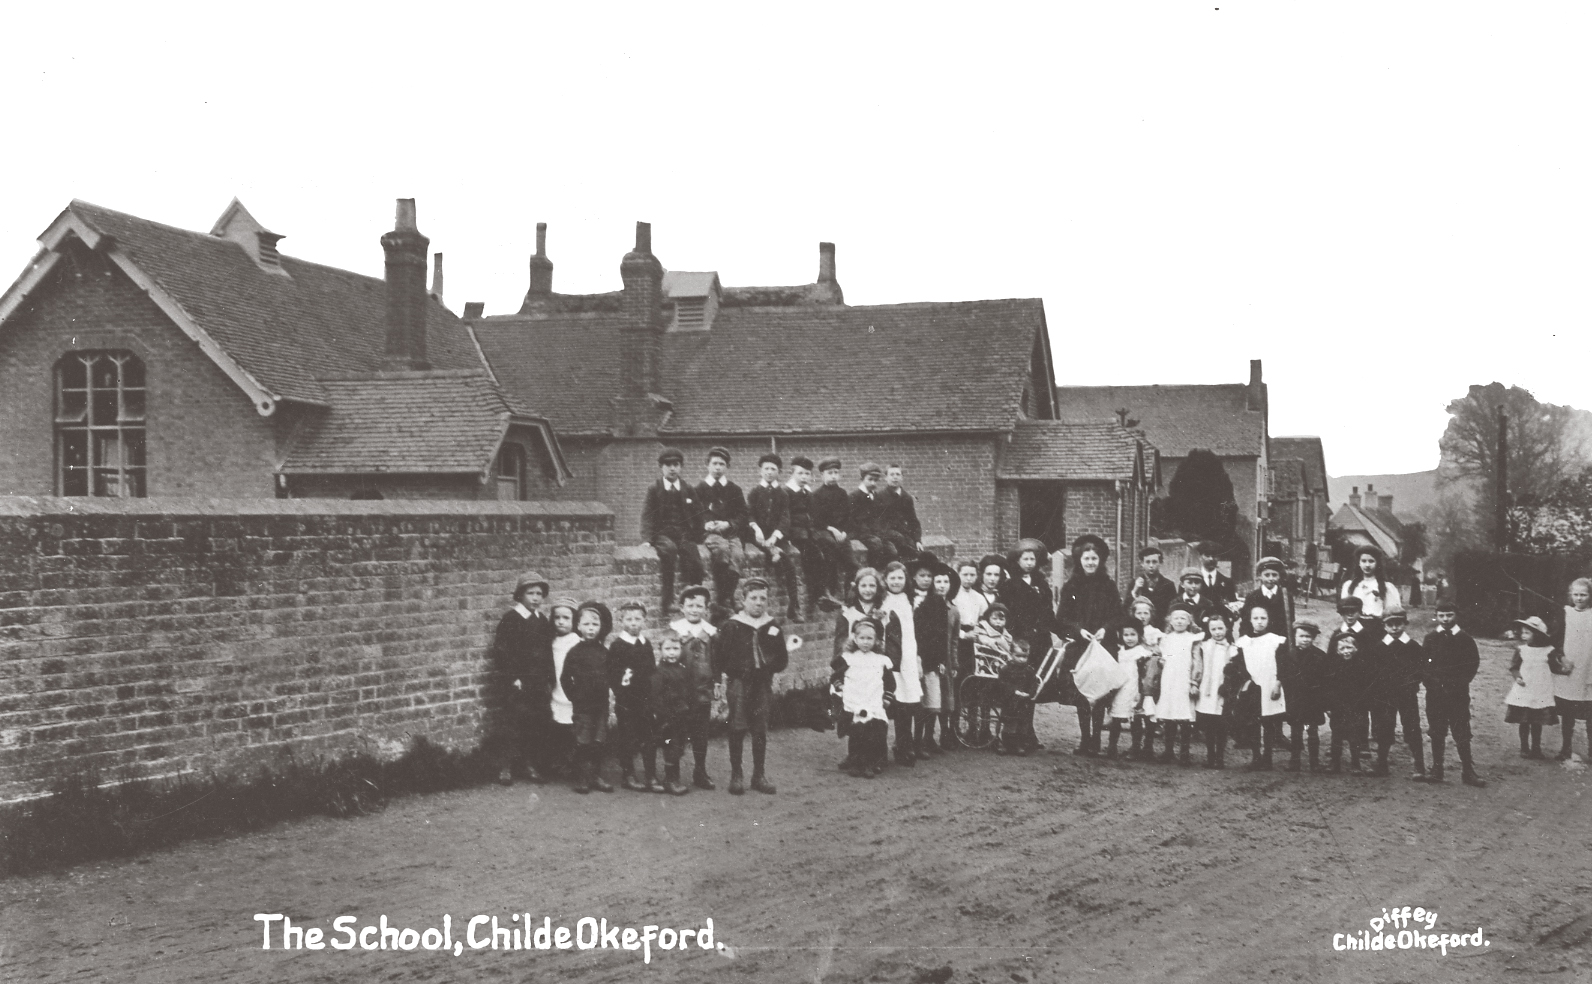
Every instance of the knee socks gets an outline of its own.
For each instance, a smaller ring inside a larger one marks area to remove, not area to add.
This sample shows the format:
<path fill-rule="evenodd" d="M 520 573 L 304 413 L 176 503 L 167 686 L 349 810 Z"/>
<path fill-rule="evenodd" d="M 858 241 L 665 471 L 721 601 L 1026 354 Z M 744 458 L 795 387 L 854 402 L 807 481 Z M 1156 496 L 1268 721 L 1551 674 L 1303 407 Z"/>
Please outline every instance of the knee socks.
<path fill-rule="evenodd" d="M 743 770 L 743 763 L 744 743 L 747 733 L 743 731 L 730 732 L 729 749 L 732 771 L 733 775 L 741 775 Z"/>
<path fill-rule="evenodd" d="M 766 734 L 753 733 L 751 739 L 754 777 L 764 775 L 767 740 Z"/>

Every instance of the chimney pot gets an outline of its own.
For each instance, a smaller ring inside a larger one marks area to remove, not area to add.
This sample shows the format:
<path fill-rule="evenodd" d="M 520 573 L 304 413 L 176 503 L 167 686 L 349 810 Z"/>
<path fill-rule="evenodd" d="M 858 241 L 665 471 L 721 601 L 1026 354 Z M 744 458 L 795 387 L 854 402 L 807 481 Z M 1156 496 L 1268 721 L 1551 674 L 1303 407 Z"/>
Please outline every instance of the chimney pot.
<path fill-rule="evenodd" d="M 546 242 L 547 222 L 538 222 L 536 225 L 536 255 L 546 257 Z"/>
<path fill-rule="evenodd" d="M 434 266 L 432 282 L 431 295 L 440 302 L 443 300 L 444 281 L 443 264 L 443 252 L 438 252 L 434 254 Z"/>
<path fill-rule="evenodd" d="M 474 320 L 483 317 L 484 313 L 484 302 L 465 302 L 462 318 L 465 320 Z"/>
<path fill-rule="evenodd" d="M 536 228 L 536 251 L 529 261 L 529 286 L 520 313 L 529 314 L 539 309 L 543 302 L 550 301 L 552 294 L 553 262 L 546 256 L 546 236 L 547 222 L 538 222 Z"/>
<path fill-rule="evenodd" d="M 635 252 L 642 254 L 651 254 L 651 228 L 650 223 L 638 221 L 636 225 L 636 239 Z"/>
<path fill-rule="evenodd" d="M 418 232 L 417 223 L 415 199 L 397 199 L 395 231 L 404 232 Z"/>
<path fill-rule="evenodd" d="M 820 260 L 818 282 L 828 284 L 836 282 L 837 278 L 836 269 L 835 244 L 830 242 L 820 242 L 819 246 Z"/>

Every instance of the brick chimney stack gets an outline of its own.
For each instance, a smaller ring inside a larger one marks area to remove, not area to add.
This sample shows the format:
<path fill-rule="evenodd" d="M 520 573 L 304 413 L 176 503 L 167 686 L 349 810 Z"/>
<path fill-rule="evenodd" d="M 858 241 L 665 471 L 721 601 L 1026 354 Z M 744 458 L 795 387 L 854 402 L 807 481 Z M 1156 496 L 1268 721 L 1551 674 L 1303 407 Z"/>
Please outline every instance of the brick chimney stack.
<path fill-rule="evenodd" d="M 826 295 L 829 303 L 844 304 L 843 292 L 838 282 L 836 271 L 835 243 L 819 242 L 820 261 L 817 282 L 821 295 Z"/>
<path fill-rule="evenodd" d="M 526 297 L 526 303 L 530 304 L 533 300 L 548 300 L 552 294 L 553 264 L 546 252 L 546 237 L 547 223 L 539 222 L 536 227 L 536 252 L 529 260 L 529 287 Z"/>
<path fill-rule="evenodd" d="M 1249 410 L 1254 411 L 1266 409 L 1266 390 L 1262 376 L 1262 360 L 1253 358 L 1250 362 L 1250 375 L 1247 394 L 1247 406 Z"/>
<path fill-rule="evenodd" d="M 1379 509 L 1392 514 L 1394 497 L 1393 495 L 1380 495 L 1378 498 Z"/>
<path fill-rule="evenodd" d="M 397 199 L 395 229 L 380 238 L 385 254 L 385 276 L 387 291 L 387 315 L 385 351 L 382 366 L 383 370 L 421 370 L 430 368 L 426 353 L 426 327 L 427 303 L 426 272 L 429 240 L 417 229 L 415 199 Z"/>
<path fill-rule="evenodd" d="M 1357 486 L 1352 488 L 1351 494 L 1349 498 L 1349 503 L 1352 507 L 1359 508 L 1362 502 L 1359 487 Z"/>
<path fill-rule="evenodd" d="M 444 279 L 443 264 L 443 255 L 440 251 L 432 255 L 434 263 L 432 277 L 431 296 L 441 303 L 443 302 Z"/>
<path fill-rule="evenodd" d="M 658 368 L 661 354 L 662 334 L 666 327 L 662 312 L 664 267 L 651 251 L 651 230 L 649 222 L 637 222 L 635 248 L 624 256 L 620 270 L 623 286 L 624 327 L 622 331 L 620 368 L 622 394 L 627 397 L 639 397 L 659 391 Z"/>

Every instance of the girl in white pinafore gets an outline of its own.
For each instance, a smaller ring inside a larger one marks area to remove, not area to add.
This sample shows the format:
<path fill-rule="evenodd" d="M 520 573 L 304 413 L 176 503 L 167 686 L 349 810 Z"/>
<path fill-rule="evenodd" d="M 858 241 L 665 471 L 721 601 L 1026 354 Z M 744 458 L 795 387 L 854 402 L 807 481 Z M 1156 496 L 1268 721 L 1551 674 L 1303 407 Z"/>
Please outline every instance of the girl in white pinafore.
<path fill-rule="evenodd" d="M 1570 760 L 1576 719 L 1592 721 L 1592 581 L 1581 577 L 1570 584 L 1569 592 L 1572 605 L 1564 607 L 1562 623 L 1556 627 L 1556 640 L 1570 669 L 1569 674 L 1553 678 L 1555 699 L 1562 726 L 1562 748 L 1557 757 L 1560 761 Z M 1592 758 L 1592 723 L 1589 723 L 1589 758 Z"/>
<path fill-rule="evenodd" d="M 1514 623 L 1521 626 L 1521 644 L 1516 650 L 1510 669 L 1514 682 L 1506 697 L 1506 722 L 1518 724 L 1522 758 L 1544 759 L 1541 747 L 1542 725 L 1555 723 L 1556 715 L 1553 674 L 1569 675 L 1550 637 L 1549 629 L 1541 618 L 1534 616 Z"/>
<path fill-rule="evenodd" d="M 1193 687 L 1193 646 L 1201 637 L 1189 629 L 1194 615 L 1187 607 L 1177 606 L 1168 615 L 1168 630 L 1160 641 L 1161 668 L 1160 695 L 1156 703 L 1156 715 L 1164 729 L 1165 749 L 1161 757 L 1162 762 L 1172 762 L 1174 740 L 1181 738 L 1181 764 L 1190 764 L 1189 745 L 1196 716 L 1191 694 Z"/>
<path fill-rule="evenodd" d="M 1282 725 L 1286 710 L 1286 698 L 1279 680 L 1277 654 L 1279 648 L 1286 644 L 1286 640 L 1271 630 L 1269 611 L 1258 607 L 1250 610 L 1251 634 L 1238 642 L 1238 651 L 1248 675 L 1259 693 L 1259 714 L 1261 729 L 1261 744 L 1252 758 L 1250 769 L 1271 769 L 1274 748 L 1282 745 Z"/>
<path fill-rule="evenodd" d="M 1224 698 L 1219 694 L 1227 664 L 1234 657 L 1235 647 L 1228 637 L 1230 630 L 1225 617 L 1219 612 L 1213 612 L 1206 617 L 1207 638 L 1196 645 L 1194 653 L 1199 695 L 1195 711 L 1206 745 L 1207 755 L 1204 768 L 1220 768 L 1224 767 L 1227 739 L 1224 715 Z"/>
<path fill-rule="evenodd" d="M 886 594 L 880 610 L 896 615 L 901 627 L 901 657 L 896 673 L 895 703 L 891 709 L 896 721 L 895 751 L 897 764 L 911 766 L 915 763 L 913 728 L 923 697 L 922 665 L 918 655 L 915 633 L 914 611 L 910 596 L 906 592 L 908 577 L 905 565 L 895 560 L 886 566 L 884 575 Z"/>

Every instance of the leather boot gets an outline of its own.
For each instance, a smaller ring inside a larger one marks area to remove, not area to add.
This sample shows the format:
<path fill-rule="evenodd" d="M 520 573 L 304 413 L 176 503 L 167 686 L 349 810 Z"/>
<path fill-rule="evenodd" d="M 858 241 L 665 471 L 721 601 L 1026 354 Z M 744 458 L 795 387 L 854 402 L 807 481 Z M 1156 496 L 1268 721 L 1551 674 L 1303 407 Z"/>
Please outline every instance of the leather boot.
<path fill-rule="evenodd" d="M 1475 771 L 1471 754 L 1470 740 L 1456 741 L 1458 754 L 1462 764 L 1462 780 L 1465 785 L 1484 789 L 1487 783 L 1479 777 Z"/>
<path fill-rule="evenodd" d="M 1568 761 L 1571 757 L 1574 732 L 1574 718 L 1564 718 L 1561 725 L 1561 750 L 1556 756 L 1557 761 Z"/>
<path fill-rule="evenodd" d="M 1443 740 L 1432 739 L 1432 746 L 1431 767 L 1427 774 L 1426 781 L 1430 783 L 1445 783 L 1444 768 L 1445 749 Z"/>
<path fill-rule="evenodd" d="M 1377 761 L 1371 773 L 1375 776 L 1384 777 L 1390 775 L 1390 767 L 1389 763 L 1390 749 L 1387 745 L 1380 745 L 1377 750 Z"/>
<path fill-rule="evenodd" d="M 622 771 L 621 785 L 626 789 L 631 791 L 644 792 L 648 791 L 647 783 L 638 780 L 634 773 L 633 767 L 630 762 L 626 762 Z"/>
<path fill-rule="evenodd" d="M 745 785 L 743 775 L 740 769 L 736 768 L 732 768 L 732 774 L 728 789 L 730 794 L 739 796 L 744 794 L 745 790 Z"/>
<path fill-rule="evenodd" d="M 572 765 L 572 770 L 574 774 L 573 791 L 579 794 L 588 794 L 591 790 L 591 768 L 589 763 L 582 759 Z"/>
<path fill-rule="evenodd" d="M 680 770 L 678 764 L 674 765 L 666 765 L 664 789 L 668 794 L 678 796 L 685 795 L 690 792 L 690 788 L 680 782 Z"/>
<path fill-rule="evenodd" d="M 589 780 L 591 789 L 602 793 L 611 793 L 615 790 L 615 786 L 604 778 L 601 773 L 601 764 L 599 760 L 595 760 L 588 763 Z"/>
<path fill-rule="evenodd" d="M 695 767 L 693 777 L 693 785 L 697 788 L 710 791 L 716 789 L 716 785 L 710 778 L 707 773 L 703 764 L 699 762 Z"/>

